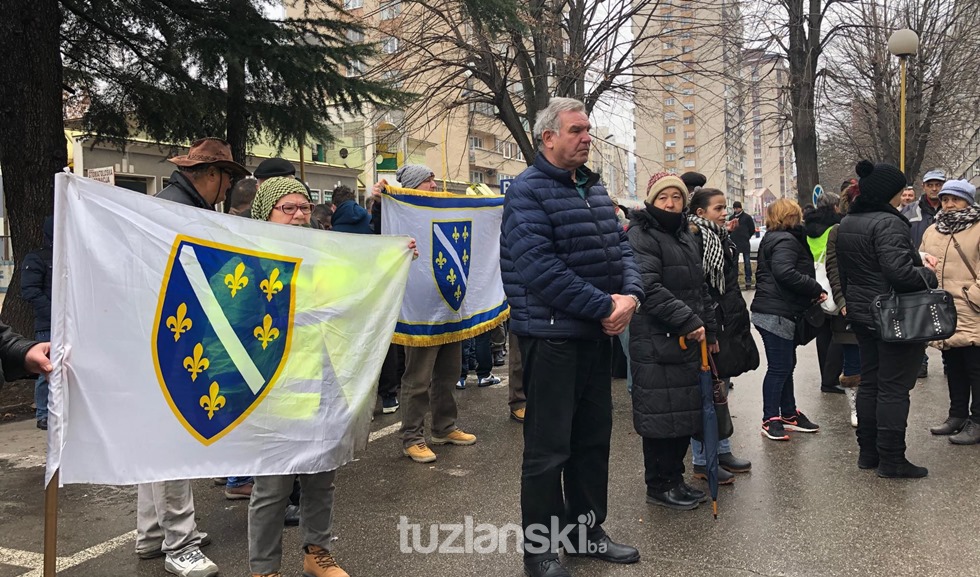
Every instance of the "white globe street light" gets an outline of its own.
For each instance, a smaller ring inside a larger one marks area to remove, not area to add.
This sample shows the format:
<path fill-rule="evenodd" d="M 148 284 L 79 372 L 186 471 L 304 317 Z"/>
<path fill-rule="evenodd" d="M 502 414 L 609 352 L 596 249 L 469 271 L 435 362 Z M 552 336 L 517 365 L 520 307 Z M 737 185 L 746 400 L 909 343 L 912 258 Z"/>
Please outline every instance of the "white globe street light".
<path fill-rule="evenodd" d="M 891 34 L 888 40 L 888 50 L 900 59 L 900 169 L 904 174 L 905 164 L 906 98 L 905 94 L 906 78 L 906 59 L 917 52 L 919 41 L 918 35 L 912 30 L 907 28 L 897 30 Z"/>

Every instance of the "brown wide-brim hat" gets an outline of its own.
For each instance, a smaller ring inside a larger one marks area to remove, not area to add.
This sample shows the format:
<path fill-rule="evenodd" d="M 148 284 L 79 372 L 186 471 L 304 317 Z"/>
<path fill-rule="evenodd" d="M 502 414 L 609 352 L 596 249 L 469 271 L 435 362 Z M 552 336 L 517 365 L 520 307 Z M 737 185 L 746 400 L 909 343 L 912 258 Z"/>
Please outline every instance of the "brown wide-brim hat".
<path fill-rule="evenodd" d="M 209 137 L 198 140 L 191 145 L 187 155 L 173 157 L 167 160 L 177 166 L 186 168 L 203 165 L 211 165 L 228 170 L 238 179 L 247 176 L 251 173 L 243 166 L 233 161 L 229 143 L 219 138 Z"/>

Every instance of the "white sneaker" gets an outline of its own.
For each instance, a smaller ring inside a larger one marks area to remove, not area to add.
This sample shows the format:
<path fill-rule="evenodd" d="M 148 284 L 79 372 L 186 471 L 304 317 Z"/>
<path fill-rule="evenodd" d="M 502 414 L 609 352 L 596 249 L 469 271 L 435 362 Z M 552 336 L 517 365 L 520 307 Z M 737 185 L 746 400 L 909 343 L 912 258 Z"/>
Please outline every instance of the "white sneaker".
<path fill-rule="evenodd" d="M 858 420 L 856 406 L 856 398 L 858 390 L 858 387 L 844 388 L 849 402 L 850 414 L 850 420 L 852 427 L 858 427 Z"/>
<path fill-rule="evenodd" d="M 183 577 L 213 577 L 217 575 L 219 571 L 217 565 L 204 555 L 197 546 L 185 550 L 179 554 L 167 554 L 165 562 L 165 568 L 167 572 Z"/>
<path fill-rule="evenodd" d="M 478 387 L 484 387 L 491 386 L 501 383 L 501 378 L 497 377 L 491 373 L 491 374 L 486 377 L 478 379 Z"/>

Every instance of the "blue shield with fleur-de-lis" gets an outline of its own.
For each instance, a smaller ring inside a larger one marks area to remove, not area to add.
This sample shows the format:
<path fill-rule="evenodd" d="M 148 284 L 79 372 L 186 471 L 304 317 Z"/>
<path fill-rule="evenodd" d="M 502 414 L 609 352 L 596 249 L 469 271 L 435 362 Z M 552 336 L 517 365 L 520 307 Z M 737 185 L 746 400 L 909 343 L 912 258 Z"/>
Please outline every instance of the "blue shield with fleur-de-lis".
<path fill-rule="evenodd" d="M 432 221 L 432 263 L 434 276 L 441 295 L 450 308 L 458 312 L 465 296 L 470 268 L 473 224 L 471 220 L 458 220 L 454 221 Z"/>
<path fill-rule="evenodd" d="M 288 355 L 295 300 L 295 280 L 300 264 L 299 259 L 241 249 L 208 241 L 179 236 L 174 243 L 160 294 L 152 349 L 161 388 L 175 415 L 193 436 L 206 445 L 213 443 L 244 420 L 254 407 L 258 405 L 273 385 Z"/>

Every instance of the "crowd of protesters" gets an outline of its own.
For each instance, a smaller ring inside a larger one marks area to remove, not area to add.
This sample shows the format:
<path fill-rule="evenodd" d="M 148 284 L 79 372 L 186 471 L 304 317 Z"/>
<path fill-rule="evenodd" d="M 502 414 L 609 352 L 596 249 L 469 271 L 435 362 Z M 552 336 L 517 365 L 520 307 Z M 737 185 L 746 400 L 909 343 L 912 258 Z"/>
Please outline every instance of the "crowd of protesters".
<path fill-rule="evenodd" d="M 852 178 L 805 210 L 794 199 L 779 199 L 763 208 L 765 231 L 753 266 L 749 240 L 758 235 L 755 219 L 699 173 L 649 175 L 642 208 L 615 207 L 596 174 L 587 168 L 591 139 L 585 106 L 573 99 L 553 98 L 533 127 L 539 153 L 533 164 L 512 183 L 505 200 L 500 240 L 502 281 L 511 307 L 510 323 L 465 341 L 429 347 L 390 346 L 377 385 L 382 414 L 401 412 L 402 454 L 421 464 L 438 459 L 430 445 L 474 445 L 478 437 L 458 427 L 455 391 L 465 390 L 473 371 L 478 388 L 502 383 L 492 370 L 508 363 L 510 419 L 523 425 L 524 444 L 520 491 L 523 528 L 558 518 L 570 524 L 588 514 L 591 524 L 579 527 L 590 546 L 587 551 L 565 551 L 615 563 L 635 563 L 640 551 L 605 534 L 612 411 L 611 391 L 612 337 L 619 337 L 626 358 L 634 428 L 641 437 L 647 503 L 678 510 L 696 509 L 708 494 L 684 481 L 685 460 L 690 446 L 695 479 L 717 467 L 719 484 L 729 484 L 752 467 L 723 439 L 717 446 L 717 463 L 708 463 L 703 433 L 699 343 L 705 342 L 721 385 L 766 363 L 761 389 L 760 435 L 774 441 L 789 441 L 792 433 L 816 433 L 821 429 L 797 407 L 795 373 L 798 347 L 815 340 L 823 393 L 846 395 L 859 449 L 857 466 L 885 478 L 921 478 L 929 472 L 905 459 L 909 390 L 929 371 L 923 343 L 886 341 L 873 320 L 872 301 L 881 294 L 905 294 L 938 287 L 952 294 L 959 321 L 954 336 L 931 344 L 941 350 L 951 400 L 947 418 L 930 431 L 960 445 L 980 444 L 980 208 L 968 181 L 948 180 L 940 170 L 926 172 L 920 199 L 896 166 L 860 161 Z M 178 168 L 158 197 L 209 211 L 225 201 L 231 214 L 270 222 L 338 232 L 380 235 L 383 181 L 376 185 L 365 207 L 346 185 L 334 188 L 330 204 L 316 205 L 290 162 L 277 158 L 262 161 L 253 175 L 232 159 L 227 142 L 207 137 L 193 144 L 188 154 L 170 159 Z M 335 469 L 313 474 L 218 478 L 228 499 L 248 499 L 249 565 L 253 577 L 279 577 L 284 525 L 301 525 L 304 576 L 347 577 L 330 551 Z M 136 554 L 143 559 L 165 557 L 166 571 L 186 577 L 212 577 L 219 568 L 200 551 L 211 539 L 196 526 L 190 480 L 139 485 Z M 37 356 L 50 336 L 52 226 L 45 223 L 46 244 L 25 258 L 22 291 L 36 311 L 36 341 L 26 341 L 0 326 L 0 345 L 16 353 L 4 356 L 3 372 L 36 372 L 37 427 L 47 428 L 45 360 Z M 568 577 L 556 550 L 525 548 L 524 571 L 529 577 Z M 435 191 L 435 174 L 423 165 L 404 165 L 396 174 L 401 187 Z M 427 414 L 432 414 L 429 442 L 422 430 Z M 761 339 L 763 358 L 751 327 Z"/>

